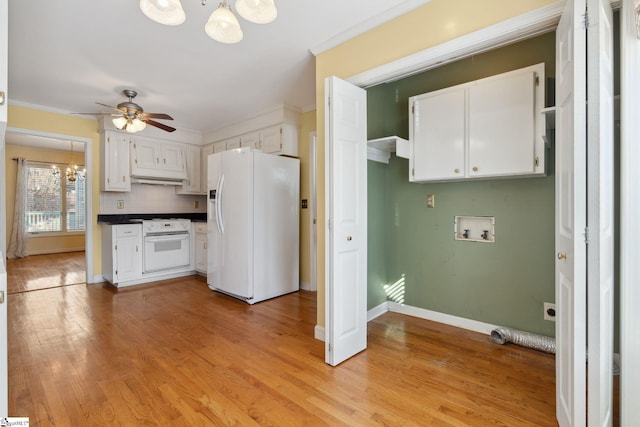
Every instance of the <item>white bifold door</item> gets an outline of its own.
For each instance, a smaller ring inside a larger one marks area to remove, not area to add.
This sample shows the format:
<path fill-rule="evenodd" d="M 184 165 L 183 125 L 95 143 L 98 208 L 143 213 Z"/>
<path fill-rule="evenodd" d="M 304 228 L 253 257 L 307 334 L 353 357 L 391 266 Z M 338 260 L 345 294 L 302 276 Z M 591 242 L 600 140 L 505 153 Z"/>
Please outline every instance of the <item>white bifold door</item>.
<path fill-rule="evenodd" d="M 558 307 L 556 329 L 556 409 L 559 426 L 612 425 L 613 290 L 613 55 L 611 7 L 608 0 L 568 0 L 556 33 L 556 301 Z"/>
<path fill-rule="evenodd" d="M 326 270 L 325 301 L 325 362 L 334 366 L 365 349 L 367 344 L 367 169 L 366 91 L 335 77 L 330 77 L 325 80 L 325 98 L 326 113 L 325 128 L 326 226 L 325 230 Z"/>

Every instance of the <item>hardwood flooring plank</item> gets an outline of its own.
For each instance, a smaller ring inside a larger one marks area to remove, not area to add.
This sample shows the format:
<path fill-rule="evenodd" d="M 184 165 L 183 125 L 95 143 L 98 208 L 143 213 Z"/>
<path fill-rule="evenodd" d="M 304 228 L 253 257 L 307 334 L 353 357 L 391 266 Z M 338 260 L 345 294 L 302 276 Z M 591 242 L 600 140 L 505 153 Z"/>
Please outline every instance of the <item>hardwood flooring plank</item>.
<path fill-rule="evenodd" d="M 9 415 L 30 417 L 32 426 L 135 425 L 272 425 L 483 426 L 555 426 L 554 356 L 515 346 L 494 345 L 487 336 L 395 313 L 387 313 L 368 323 L 368 349 L 335 368 L 324 364 L 324 344 L 313 338 L 316 315 L 316 294 L 303 291 L 253 305 L 210 291 L 202 277 L 194 276 L 123 289 L 102 285 L 77 285 L 12 294 L 9 300 Z"/>

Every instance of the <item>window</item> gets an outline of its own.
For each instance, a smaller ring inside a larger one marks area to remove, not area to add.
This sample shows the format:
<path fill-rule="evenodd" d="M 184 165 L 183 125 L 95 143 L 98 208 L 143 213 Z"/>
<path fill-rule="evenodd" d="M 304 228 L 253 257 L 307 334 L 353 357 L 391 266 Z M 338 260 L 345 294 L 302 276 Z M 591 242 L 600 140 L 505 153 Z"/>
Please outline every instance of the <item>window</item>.
<path fill-rule="evenodd" d="M 29 164 L 28 169 L 26 206 L 25 213 L 25 223 L 26 231 L 30 233 L 67 232 L 84 231 L 86 226 L 85 215 L 85 179 L 79 176 L 75 181 L 71 181 L 66 178 L 64 171 L 66 167 L 60 167 L 62 173 L 56 173 L 53 164 L 48 166 Z"/>

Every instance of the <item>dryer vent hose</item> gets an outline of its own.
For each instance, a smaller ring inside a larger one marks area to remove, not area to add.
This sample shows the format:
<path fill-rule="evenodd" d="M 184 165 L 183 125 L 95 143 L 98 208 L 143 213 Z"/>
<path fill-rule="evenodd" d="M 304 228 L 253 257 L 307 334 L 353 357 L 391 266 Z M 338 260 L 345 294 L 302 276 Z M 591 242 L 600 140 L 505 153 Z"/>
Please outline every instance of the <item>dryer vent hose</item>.
<path fill-rule="evenodd" d="M 499 344 L 511 343 L 525 347 L 534 349 L 548 353 L 555 354 L 555 339 L 553 338 L 513 329 L 503 327 L 499 327 L 491 331 L 492 340 L 496 343 Z"/>

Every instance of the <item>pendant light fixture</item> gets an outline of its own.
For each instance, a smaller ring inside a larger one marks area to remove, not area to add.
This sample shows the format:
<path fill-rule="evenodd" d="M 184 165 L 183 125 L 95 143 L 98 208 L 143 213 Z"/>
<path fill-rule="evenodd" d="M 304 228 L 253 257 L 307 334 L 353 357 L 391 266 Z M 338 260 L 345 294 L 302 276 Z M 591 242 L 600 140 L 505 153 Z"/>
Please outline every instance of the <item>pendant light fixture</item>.
<path fill-rule="evenodd" d="M 237 18 L 233 13 L 227 0 L 222 0 L 218 7 L 210 16 L 205 26 L 205 31 L 208 36 L 221 43 L 232 44 L 241 41 L 243 37 L 243 33 Z M 181 25 L 186 19 L 180 0 L 140 0 L 140 8 L 146 16 L 156 22 L 166 25 Z M 238 14 L 249 22 L 263 24 L 273 22 L 277 16 L 277 9 L 275 5 L 275 0 L 236 0 L 235 5 Z M 201 5 L 205 6 L 208 0 L 201 0 Z"/>
<path fill-rule="evenodd" d="M 185 20 L 186 16 L 179 0 L 140 0 L 140 8 L 145 15 L 152 20 L 161 24 L 174 26 L 182 24 Z"/>
<path fill-rule="evenodd" d="M 241 41 L 243 37 L 243 33 L 239 23 L 232 11 L 226 0 L 224 0 L 215 11 L 211 15 L 205 26 L 205 31 L 209 37 L 222 43 L 231 44 Z"/>
<path fill-rule="evenodd" d="M 236 0 L 235 6 L 237 11 L 240 16 L 248 21 L 259 24 L 266 24 L 274 21 L 277 16 L 277 9 L 274 0 Z"/>

